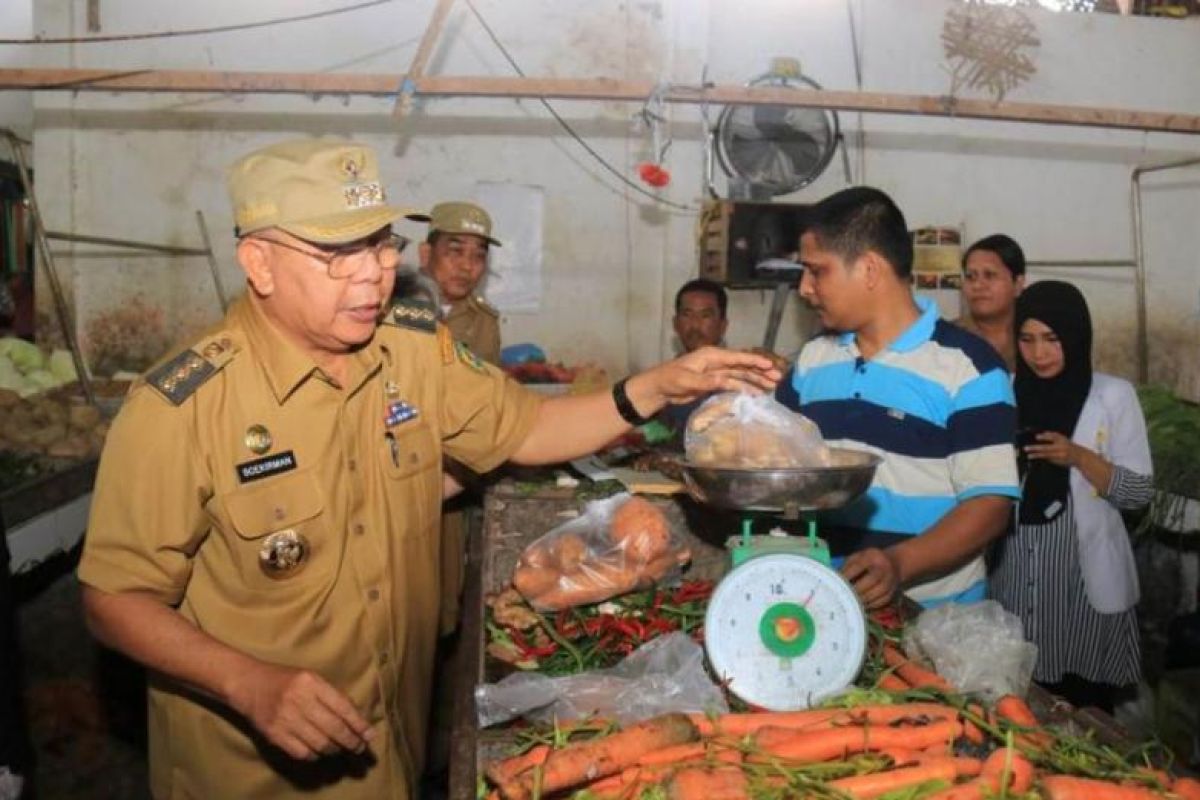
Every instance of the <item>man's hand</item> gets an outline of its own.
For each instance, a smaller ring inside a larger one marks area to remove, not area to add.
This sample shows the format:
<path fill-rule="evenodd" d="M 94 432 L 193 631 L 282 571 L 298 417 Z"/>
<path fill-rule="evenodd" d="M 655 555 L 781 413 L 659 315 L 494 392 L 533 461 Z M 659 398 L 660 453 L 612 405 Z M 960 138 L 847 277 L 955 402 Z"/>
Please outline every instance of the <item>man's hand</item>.
<path fill-rule="evenodd" d="M 315 673 L 260 662 L 240 677 L 237 686 L 231 693 L 231 705 L 242 714 L 273 744 L 295 759 L 310 760 L 342 750 L 358 753 L 363 752 L 375 734 L 348 698 Z"/>
<path fill-rule="evenodd" d="M 855 552 L 847 557 L 841 569 L 841 573 L 852 585 L 867 610 L 873 610 L 885 607 L 891 603 L 900 587 L 900 569 L 893 556 L 887 551 L 876 548 L 868 548 Z"/>
<path fill-rule="evenodd" d="M 717 391 L 745 391 L 757 394 L 773 390 L 782 376 L 770 359 L 758 354 L 733 351 L 712 347 L 704 347 L 648 370 L 630 379 L 627 389 L 631 399 L 639 410 L 649 407 L 658 408 L 664 403 L 683 404 Z"/>

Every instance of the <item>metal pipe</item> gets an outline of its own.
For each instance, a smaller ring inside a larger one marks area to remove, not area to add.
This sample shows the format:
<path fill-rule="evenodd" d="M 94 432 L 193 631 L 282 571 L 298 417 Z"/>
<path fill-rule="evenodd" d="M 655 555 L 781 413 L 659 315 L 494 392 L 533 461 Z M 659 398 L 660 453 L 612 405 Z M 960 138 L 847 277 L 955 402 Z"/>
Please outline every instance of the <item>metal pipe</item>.
<path fill-rule="evenodd" d="M 1044 267 L 1048 268 L 1065 267 L 1088 267 L 1111 268 L 1130 268 L 1136 266 L 1136 261 L 1132 259 L 1064 259 L 1060 260 L 1026 260 L 1026 267 Z"/>
<path fill-rule="evenodd" d="M 155 244 L 137 241 L 53 231 L 46 231 L 46 238 L 50 240 L 73 242 L 141 250 L 179 256 L 201 256 L 209 254 L 206 250 Z"/>
<path fill-rule="evenodd" d="M 223 312 L 227 310 L 229 303 L 228 297 L 220 277 L 218 265 L 212 250 L 211 242 L 205 219 L 201 211 L 197 210 L 196 215 L 201 237 L 205 247 L 204 253 L 207 257 L 215 288 L 221 308 Z"/>
<path fill-rule="evenodd" d="M 776 285 L 774 292 L 763 342 L 763 347 L 769 351 L 774 351 L 778 333 L 787 300 L 792 291 L 792 283 L 781 282 Z"/>
<path fill-rule="evenodd" d="M 43 267 L 48 278 L 52 297 L 64 338 L 71 354 L 74 367 L 86 400 L 91 405 L 97 405 L 95 393 L 69 316 L 65 297 L 50 250 L 43 219 L 35 196 L 22 145 L 18 138 L 9 131 L 5 131 L 9 139 L 10 146 L 18 165 L 20 177 L 29 207 Z"/>
<path fill-rule="evenodd" d="M 1146 295 L 1147 289 L 1140 179 L 1143 174 L 1191 166 L 1200 165 L 1200 157 L 1191 157 L 1153 165 L 1135 167 L 1131 175 L 1131 198 L 1135 270 L 1135 283 L 1137 302 L 1137 335 L 1138 375 L 1140 383 L 1146 383 L 1148 379 L 1149 348 L 1148 341 Z"/>

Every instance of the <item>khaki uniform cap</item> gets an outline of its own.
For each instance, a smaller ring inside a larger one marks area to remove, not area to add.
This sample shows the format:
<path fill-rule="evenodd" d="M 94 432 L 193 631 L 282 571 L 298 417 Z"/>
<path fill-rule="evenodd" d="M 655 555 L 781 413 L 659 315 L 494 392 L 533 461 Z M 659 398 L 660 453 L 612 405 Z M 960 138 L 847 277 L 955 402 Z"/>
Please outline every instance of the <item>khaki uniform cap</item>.
<path fill-rule="evenodd" d="M 430 231 L 451 234 L 464 234 L 480 236 L 494 246 L 501 246 L 501 242 L 492 237 L 492 218 L 482 207 L 468 202 L 456 201 L 440 203 L 434 206 L 429 213 L 408 213 L 407 218 L 414 221 L 429 223 Z"/>
<path fill-rule="evenodd" d="M 377 156 L 371 148 L 353 142 L 321 139 L 309 139 L 279 143 L 248 154 L 233 165 L 228 176 L 228 186 L 239 237 L 274 226 L 305 240 L 325 244 L 342 244 L 360 239 L 411 213 L 413 209 L 389 205 L 379 175 Z"/>

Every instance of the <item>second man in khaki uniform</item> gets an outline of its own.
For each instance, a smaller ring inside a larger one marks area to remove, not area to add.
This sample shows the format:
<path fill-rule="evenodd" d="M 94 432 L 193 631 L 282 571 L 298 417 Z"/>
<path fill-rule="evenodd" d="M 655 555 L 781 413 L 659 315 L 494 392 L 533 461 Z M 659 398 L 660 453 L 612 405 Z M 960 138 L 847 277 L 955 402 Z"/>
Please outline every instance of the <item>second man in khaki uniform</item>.
<path fill-rule="evenodd" d="M 420 270 L 436 284 L 441 305 L 441 318 L 453 337 L 488 363 L 499 366 L 501 346 L 498 311 L 481 298 L 480 289 L 488 268 L 490 248 L 502 245 L 492 234 L 492 219 L 484 209 L 472 203 L 457 201 L 437 204 L 426 214 L 409 215 L 409 220 L 429 222 L 429 231 L 419 250 Z M 467 522 L 463 505 L 470 501 L 462 497 L 449 500 L 442 521 L 442 587 L 440 629 L 444 636 L 457 628 L 465 566 Z M 467 486 L 477 482 L 474 475 L 460 465 L 452 462 L 446 467 L 457 483 Z"/>

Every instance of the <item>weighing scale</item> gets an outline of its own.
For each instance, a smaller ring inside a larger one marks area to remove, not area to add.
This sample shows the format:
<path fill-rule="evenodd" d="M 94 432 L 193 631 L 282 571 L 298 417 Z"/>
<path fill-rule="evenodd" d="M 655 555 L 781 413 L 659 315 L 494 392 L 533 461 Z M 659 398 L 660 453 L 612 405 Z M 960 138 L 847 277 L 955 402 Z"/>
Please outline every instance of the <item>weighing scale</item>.
<path fill-rule="evenodd" d="M 817 536 L 815 520 L 807 516 L 808 536 L 751 536 L 749 519 L 744 520 L 741 535 L 730 540 L 732 570 L 720 581 L 709 602 L 705 622 L 705 648 L 714 671 L 734 694 L 753 705 L 778 712 L 806 708 L 850 686 L 862 665 L 866 649 L 866 626 L 863 608 L 851 585 L 831 567 L 828 545 Z M 880 460 L 878 455 L 832 447 L 833 466 L 783 469 L 735 469 L 683 464 L 683 478 L 689 494 L 699 502 L 732 510 L 770 512 L 795 521 L 812 512 L 844 506 L 868 489 Z"/>

